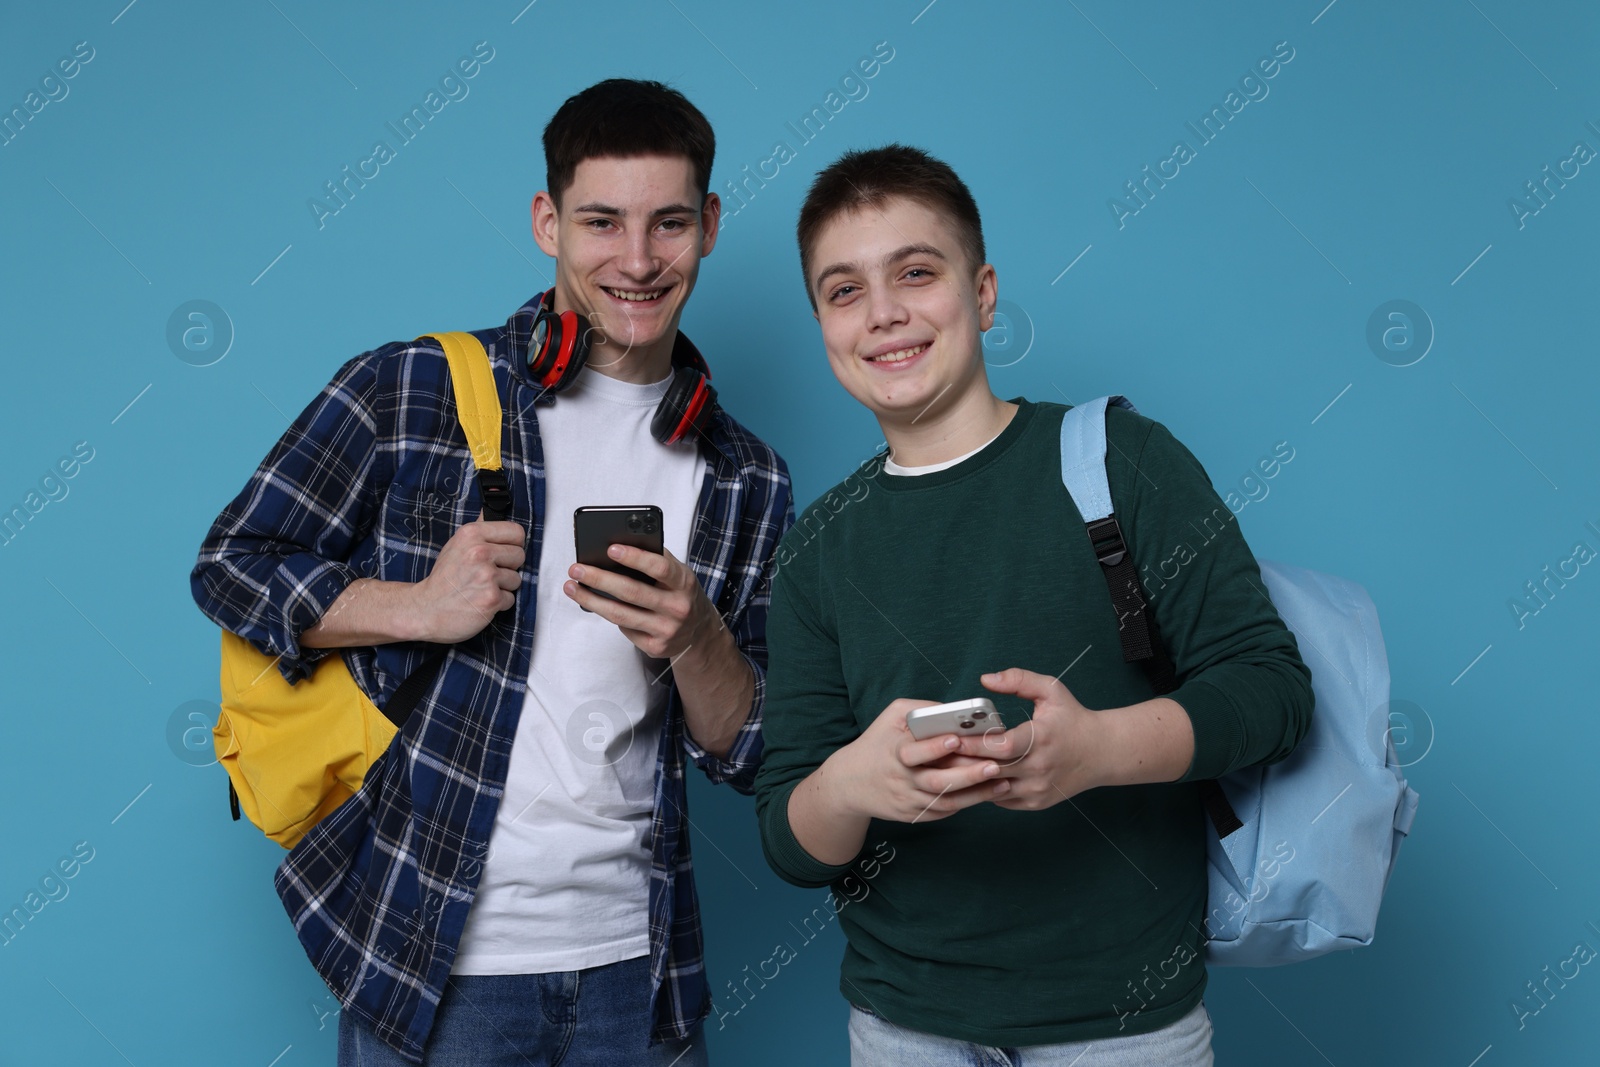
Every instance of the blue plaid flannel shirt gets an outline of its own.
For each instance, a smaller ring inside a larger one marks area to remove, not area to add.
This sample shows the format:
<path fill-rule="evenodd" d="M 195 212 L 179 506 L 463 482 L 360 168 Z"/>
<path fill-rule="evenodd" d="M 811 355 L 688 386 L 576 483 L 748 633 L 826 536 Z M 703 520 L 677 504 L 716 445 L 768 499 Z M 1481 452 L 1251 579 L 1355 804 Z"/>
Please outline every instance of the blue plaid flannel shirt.
<path fill-rule="evenodd" d="M 559 402 L 520 370 L 540 297 L 534 297 L 502 326 L 474 332 L 488 351 L 505 413 L 501 456 L 513 496 L 513 519 L 528 529 L 527 560 L 515 609 L 452 649 L 438 678 L 356 795 L 305 835 L 276 872 L 275 884 L 309 958 L 345 1009 L 409 1059 L 420 1061 L 486 857 L 529 673 L 544 509 L 544 469 L 535 406 Z M 332 650 L 300 647 L 298 640 L 356 577 L 419 582 L 454 530 L 479 516 L 479 497 L 463 432 L 457 421 L 446 362 L 435 341 L 394 342 L 350 360 L 295 422 L 211 527 L 190 578 L 195 600 L 208 617 L 275 656 L 285 677 L 296 682 Z M 669 696 L 657 759 L 649 895 L 654 1038 L 687 1037 L 711 1008 L 685 815 L 684 754 L 713 780 L 750 794 L 760 757 L 771 567 L 779 539 L 795 520 L 789 474 L 778 454 L 719 409 L 701 447 L 710 464 L 690 536 L 688 563 L 729 627 L 756 678 L 753 705 L 726 759 L 707 754 L 688 734 L 676 685 Z M 381 705 L 437 646 L 406 642 L 339 650 L 360 686 Z M 674 364 L 699 358 L 680 333 Z"/>

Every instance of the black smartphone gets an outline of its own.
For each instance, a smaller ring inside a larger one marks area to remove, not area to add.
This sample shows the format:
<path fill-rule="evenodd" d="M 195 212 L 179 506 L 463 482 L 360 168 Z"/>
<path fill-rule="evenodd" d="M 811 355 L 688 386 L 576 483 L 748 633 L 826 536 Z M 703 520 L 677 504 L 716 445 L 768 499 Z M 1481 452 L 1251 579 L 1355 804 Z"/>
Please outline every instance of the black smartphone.
<path fill-rule="evenodd" d="M 662 555 L 664 551 L 663 515 L 660 508 L 653 505 L 628 506 L 587 506 L 577 508 L 574 513 L 576 559 L 579 564 L 601 568 L 630 577 L 650 585 L 656 585 L 655 580 L 646 574 L 622 565 L 608 556 L 607 551 L 611 544 L 624 544 Z M 599 590 L 592 590 L 610 599 L 617 599 Z"/>

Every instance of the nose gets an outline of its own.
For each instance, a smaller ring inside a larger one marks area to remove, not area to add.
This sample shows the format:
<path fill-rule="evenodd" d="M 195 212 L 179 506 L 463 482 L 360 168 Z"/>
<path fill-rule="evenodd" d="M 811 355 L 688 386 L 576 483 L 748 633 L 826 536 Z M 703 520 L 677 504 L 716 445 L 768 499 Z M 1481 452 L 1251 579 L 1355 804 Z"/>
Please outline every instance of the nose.
<path fill-rule="evenodd" d="M 878 285 L 869 287 L 866 297 L 867 301 L 867 323 L 871 329 L 880 330 L 903 324 L 908 320 L 908 313 L 905 305 L 896 289 L 891 285 Z"/>
<path fill-rule="evenodd" d="M 642 229 L 635 227 L 627 233 L 622 254 L 619 258 L 619 267 L 631 278 L 643 284 L 653 282 L 661 272 L 662 263 L 652 244 L 648 226 Z"/>

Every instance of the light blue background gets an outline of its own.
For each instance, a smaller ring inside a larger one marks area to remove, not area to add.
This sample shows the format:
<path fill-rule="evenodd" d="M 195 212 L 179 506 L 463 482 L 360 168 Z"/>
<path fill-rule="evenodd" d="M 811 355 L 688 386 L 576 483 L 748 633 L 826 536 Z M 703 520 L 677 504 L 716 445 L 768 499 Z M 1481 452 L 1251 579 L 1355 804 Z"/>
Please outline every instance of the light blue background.
<path fill-rule="evenodd" d="M 86 840 L 95 856 L 0 953 L 0 1061 L 21 1064 L 331 1064 L 335 1005 L 302 955 L 270 885 L 281 850 L 227 816 L 223 772 L 183 761 L 181 706 L 216 700 L 216 630 L 191 603 L 186 577 L 207 524 L 340 362 L 389 340 L 500 323 L 550 272 L 528 235 L 527 202 L 544 181 L 539 132 L 564 97 L 607 75 L 661 77 L 685 91 L 716 125 L 715 190 L 789 141 L 799 154 L 728 223 L 683 322 L 710 359 L 724 403 L 787 457 L 803 504 L 874 449 L 877 426 L 832 380 L 799 284 L 792 223 L 809 177 L 844 149 L 903 139 L 951 161 L 977 194 L 1012 333 L 991 336 L 996 392 L 1052 400 L 1125 392 L 1193 449 L 1224 492 L 1283 440 L 1296 454 L 1239 517 L 1257 553 L 1355 578 L 1372 592 L 1387 634 L 1396 698 L 1412 705 L 1397 737 L 1423 801 L 1371 948 L 1269 973 L 1213 971 L 1209 994 L 1220 1064 L 1506 1064 L 1576 1062 L 1600 1036 L 1600 977 L 1586 967 L 1521 1027 L 1510 1004 L 1583 941 L 1600 949 L 1594 666 L 1600 569 L 1585 567 L 1520 628 L 1508 602 L 1582 541 L 1600 550 L 1594 322 L 1600 169 L 1589 164 L 1521 227 L 1507 202 L 1580 141 L 1600 149 L 1599 18 L 1592 4 L 1454 0 L 1427 3 L 981 4 L 968 0 L 762 5 L 718 1 L 349 4 L 116 1 L 10 9 L 0 39 L 0 109 L 17 107 L 59 58 L 87 39 L 95 57 L 0 153 L 0 294 L 7 326 L 0 510 L 10 510 L 81 440 L 95 456 L 1 551 L 6 711 L 0 745 L 0 911 L 19 905 L 58 859 Z M 697 783 L 691 795 L 711 973 L 723 1011 L 736 1006 L 723 983 L 767 958 L 823 896 L 781 884 L 762 862 L 750 800 Z M 720 1065 L 844 1063 L 845 1006 L 836 989 L 841 940 L 830 930 L 709 1040 Z M 322 229 L 307 204 L 481 40 L 495 58 Z M 1296 54 L 1223 132 L 1120 229 L 1107 202 L 1179 138 L 1281 40 Z M 1379 359 L 1365 341 L 1368 316 L 1393 298 L 1421 305 L 1437 334 L 1425 359 L 1402 368 Z M 168 348 L 168 316 L 195 298 L 223 307 L 237 336 L 219 363 L 194 367 Z M 787 130 L 882 40 L 895 56 L 808 146 Z"/>

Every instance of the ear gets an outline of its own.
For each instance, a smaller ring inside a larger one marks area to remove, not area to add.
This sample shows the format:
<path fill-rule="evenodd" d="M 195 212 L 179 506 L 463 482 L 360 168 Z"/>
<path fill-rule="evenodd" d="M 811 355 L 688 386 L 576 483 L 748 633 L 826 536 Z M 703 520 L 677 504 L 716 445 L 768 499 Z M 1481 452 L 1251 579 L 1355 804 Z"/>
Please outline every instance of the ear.
<path fill-rule="evenodd" d="M 553 200 L 547 191 L 541 190 L 534 197 L 530 206 L 531 225 L 533 236 L 538 246 L 548 257 L 559 258 L 559 215 Z"/>
<path fill-rule="evenodd" d="M 978 307 L 979 328 L 983 331 L 989 330 L 993 325 L 998 296 L 996 271 L 992 264 L 985 263 L 979 268 L 976 275 L 976 292 Z"/>
<path fill-rule="evenodd" d="M 716 243 L 719 234 L 721 211 L 720 197 L 714 192 L 708 192 L 704 201 L 701 214 L 701 222 L 703 234 L 700 254 L 702 258 L 710 254 Z"/>

